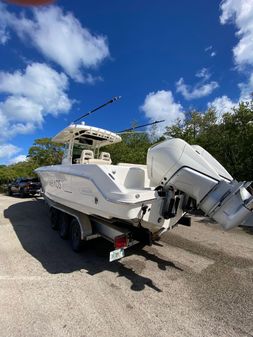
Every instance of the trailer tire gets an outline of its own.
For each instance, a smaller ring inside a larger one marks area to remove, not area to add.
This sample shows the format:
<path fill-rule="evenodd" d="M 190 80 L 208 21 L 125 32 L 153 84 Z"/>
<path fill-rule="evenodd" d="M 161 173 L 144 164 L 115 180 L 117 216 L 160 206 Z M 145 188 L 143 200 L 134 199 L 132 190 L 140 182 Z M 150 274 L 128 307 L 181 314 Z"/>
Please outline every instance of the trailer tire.
<path fill-rule="evenodd" d="M 65 213 L 60 211 L 59 214 L 59 234 L 62 239 L 66 240 L 69 236 L 69 224 L 70 220 L 68 215 Z"/>
<path fill-rule="evenodd" d="M 83 242 L 81 238 L 81 232 L 80 225 L 77 219 L 74 218 L 71 223 L 70 228 L 70 237 L 72 250 L 76 252 L 80 252 L 82 250 L 83 246 Z"/>
<path fill-rule="evenodd" d="M 49 211 L 50 216 L 50 220 L 51 228 L 54 230 L 58 230 L 59 226 L 59 211 L 53 207 L 51 207 Z"/>

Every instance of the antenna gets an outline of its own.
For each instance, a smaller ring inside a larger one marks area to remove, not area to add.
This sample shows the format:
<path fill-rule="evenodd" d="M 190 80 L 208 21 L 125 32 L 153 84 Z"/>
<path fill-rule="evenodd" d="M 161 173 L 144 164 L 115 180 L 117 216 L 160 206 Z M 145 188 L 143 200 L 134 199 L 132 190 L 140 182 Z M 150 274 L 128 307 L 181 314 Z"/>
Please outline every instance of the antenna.
<path fill-rule="evenodd" d="M 153 125 L 158 124 L 164 122 L 165 122 L 165 120 L 161 120 L 159 121 L 153 121 L 155 122 L 145 124 L 138 126 L 130 128 L 117 132 L 118 133 L 125 133 L 131 131 L 133 131 L 140 128 Z"/>
<path fill-rule="evenodd" d="M 114 97 L 105 103 L 97 107 L 83 115 L 72 122 L 73 124 L 86 117 L 90 115 L 96 111 L 116 101 L 120 99 L 123 96 L 116 96 Z"/>

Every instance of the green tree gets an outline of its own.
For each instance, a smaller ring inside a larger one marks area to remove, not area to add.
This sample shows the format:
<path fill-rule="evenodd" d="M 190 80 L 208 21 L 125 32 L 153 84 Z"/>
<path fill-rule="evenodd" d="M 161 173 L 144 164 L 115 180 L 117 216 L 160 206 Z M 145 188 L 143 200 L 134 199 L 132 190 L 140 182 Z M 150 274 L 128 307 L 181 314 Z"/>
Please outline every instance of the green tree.
<path fill-rule="evenodd" d="M 221 160 L 235 177 L 241 180 L 252 180 L 253 174 L 253 155 L 251 149 L 253 138 L 253 106 L 252 102 L 241 102 L 237 108 L 234 108 L 233 113 L 226 113 L 223 117 L 223 121 L 220 125 L 219 136 L 221 144 L 217 150 L 217 154 Z"/>
<path fill-rule="evenodd" d="M 239 180 L 252 180 L 253 174 L 253 154 L 251 150 L 253 139 L 253 102 L 241 102 L 238 107 L 224 113 L 222 117 L 217 120 L 215 109 L 209 109 L 206 113 L 194 112 L 188 113 L 184 122 L 178 121 L 173 125 L 166 128 L 165 136 L 169 136 L 181 138 L 191 144 L 197 144 L 203 147 L 215 157 L 231 174 L 235 178 Z"/>
<path fill-rule="evenodd" d="M 36 168 L 33 162 L 29 160 L 27 161 L 18 163 L 6 166 L 1 166 L 0 169 L 0 184 L 6 183 L 10 182 L 19 177 L 30 177 L 35 176 L 34 169 Z"/>
<path fill-rule="evenodd" d="M 147 133 L 132 132 L 130 133 L 122 134 L 122 142 L 105 147 L 100 150 L 110 152 L 113 164 L 116 164 L 120 162 L 130 163 L 145 164 L 146 162 L 146 156 L 148 148 L 152 145 L 151 141 Z"/>
<path fill-rule="evenodd" d="M 0 184 L 7 183 L 14 180 L 18 177 L 30 177 L 35 176 L 34 170 L 38 167 L 42 166 L 60 164 L 63 152 L 63 148 L 62 144 L 52 142 L 50 138 L 35 139 L 33 146 L 29 149 L 29 153 L 28 158 L 26 161 L 10 165 L 0 165 Z"/>
<path fill-rule="evenodd" d="M 214 110 L 210 109 L 205 113 L 202 113 L 195 111 L 188 112 L 184 121 L 182 122 L 179 118 L 176 123 L 169 127 L 166 127 L 165 136 L 168 136 L 177 138 L 181 138 L 191 144 L 195 144 L 203 133 L 212 126 L 216 124 L 216 115 Z"/>
<path fill-rule="evenodd" d="M 35 140 L 33 145 L 29 150 L 29 154 L 28 156 L 33 162 L 36 167 L 43 166 L 59 164 L 61 163 L 61 161 L 63 153 L 63 144 L 59 144 L 54 142 L 49 138 L 41 138 Z"/>

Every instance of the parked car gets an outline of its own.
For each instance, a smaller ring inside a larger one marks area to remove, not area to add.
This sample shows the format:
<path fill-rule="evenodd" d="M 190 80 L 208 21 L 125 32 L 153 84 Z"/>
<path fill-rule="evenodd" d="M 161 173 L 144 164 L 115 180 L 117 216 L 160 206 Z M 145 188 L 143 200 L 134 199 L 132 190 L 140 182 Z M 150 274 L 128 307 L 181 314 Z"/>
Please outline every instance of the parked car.
<path fill-rule="evenodd" d="M 9 184 L 8 189 L 8 195 L 18 194 L 22 197 L 28 196 L 31 195 L 39 194 L 41 190 L 41 184 L 38 178 L 17 178 L 13 183 Z"/>

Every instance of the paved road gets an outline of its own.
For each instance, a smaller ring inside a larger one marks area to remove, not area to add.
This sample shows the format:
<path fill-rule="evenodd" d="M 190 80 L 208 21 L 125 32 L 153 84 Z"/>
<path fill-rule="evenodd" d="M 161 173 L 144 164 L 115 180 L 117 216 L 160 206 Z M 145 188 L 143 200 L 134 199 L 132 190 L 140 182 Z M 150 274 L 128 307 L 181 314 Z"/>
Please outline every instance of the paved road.
<path fill-rule="evenodd" d="M 52 231 L 49 226 L 48 211 L 43 201 L 30 198 L 22 199 L 0 195 L 0 337 L 71 336 L 76 337 L 93 336 L 111 337 L 126 336 L 206 337 L 219 336 L 229 337 L 238 336 L 253 337 L 253 233 L 238 228 L 227 233 L 201 218 L 195 218 L 192 228 L 179 227 L 164 237 L 164 241 L 154 246 L 145 248 L 133 247 L 126 258 L 118 262 L 108 263 L 108 254 L 111 246 L 99 239 L 89 245 L 83 253 L 78 255 L 71 251 L 68 242 L 60 239 L 57 232 Z"/>

